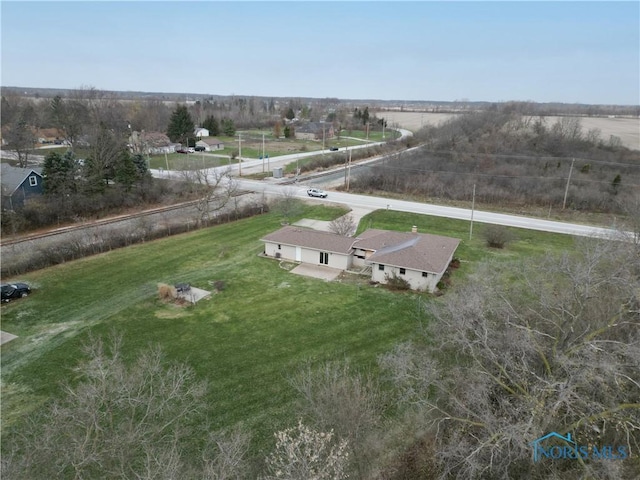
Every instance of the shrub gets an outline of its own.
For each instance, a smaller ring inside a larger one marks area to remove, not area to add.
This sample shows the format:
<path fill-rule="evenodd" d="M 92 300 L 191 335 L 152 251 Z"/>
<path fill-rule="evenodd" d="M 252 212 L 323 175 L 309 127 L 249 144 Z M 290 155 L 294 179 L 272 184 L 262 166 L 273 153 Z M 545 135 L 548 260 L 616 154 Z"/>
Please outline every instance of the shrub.
<path fill-rule="evenodd" d="M 386 275 L 387 283 L 387 287 L 391 290 L 396 290 L 401 291 L 410 290 L 410 285 L 408 281 L 403 278 L 399 277 L 394 273 L 392 276 Z"/>
<path fill-rule="evenodd" d="M 489 225 L 484 229 L 483 235 L 487 243 L 490 248 L 495 248 L 502 249 L 508 243 L 514 240 L 515 238 L 514 234 L 506 227 L 499 225 Z"/>

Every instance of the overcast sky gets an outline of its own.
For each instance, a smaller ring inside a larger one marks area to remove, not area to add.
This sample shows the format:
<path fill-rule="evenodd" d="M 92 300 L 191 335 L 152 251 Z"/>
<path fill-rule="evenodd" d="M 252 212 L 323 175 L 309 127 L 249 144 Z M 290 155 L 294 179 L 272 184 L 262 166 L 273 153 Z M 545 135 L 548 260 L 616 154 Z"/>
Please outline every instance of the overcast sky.
<path fill-rule="evenodd" d="M 335 97 L 343 99 L 453 100 L 492 101 L 524 100 L 608 104 L 640 104 L 640 2 L 367 2 L 363 1 L 279 2 L 218 2 L 13 2 L 1 1 L 1 81 L 3 86 L 70 88 L 92 86 L 98 89 L 280 97 Z"/>

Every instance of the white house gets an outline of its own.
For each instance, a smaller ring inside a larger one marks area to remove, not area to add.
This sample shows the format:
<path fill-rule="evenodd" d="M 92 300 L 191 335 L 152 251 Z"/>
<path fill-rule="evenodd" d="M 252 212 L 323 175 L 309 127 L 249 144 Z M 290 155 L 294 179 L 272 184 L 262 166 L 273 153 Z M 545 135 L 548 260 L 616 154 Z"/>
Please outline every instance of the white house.
<path fill-rule="evenodd" d="M 354 243 L 354 255 L 359 262 L 363 260 L 365 264 L 371 265 L 372 269 L 371 276 L 372 280 L 384 284 L 394 277 L 398 277 L 407 281 L 413 290 L 434 291 L 436 287 L 452 260 L 460 241 L 454 238 L 428 234 L 421 234 L 416 231 L 408 232 L 399 232 L 371 229 L 360 234 Z"/>
<path fill-rule="evenodd" d="M 211 151 L 220 150 L 224 149 L 224 143 L 214 137 L 205 138 L 198 141 L 194 145 L 204 147 L 205 151 Z"/>
<path fill-rule="evenodd" d="M 281 229 L 266 236 L 261 239 L 265 244 L 264 254 L 271 257 L 278 258 L 315 265 L 322 265 L 343 270 L 350 269 L 352 262 L 352 249 L 353 239 L 331 233 L 292 226 L 286 226 Z"/>
<path fill-rule="evenodd" d="M 209 137 L 209 130 L 205 128 L 200 127 L 196 127 L 194 131 L 194 133 L 195 137 L 200 138 L 205 137 Z"/>
<path fill-rule="evenodd" d="M 265 245 L 264 253 L 266 256 L 315 265 L 323 265 L 343 270 L 358 267 L 371 266 L 371 280 L 384 284 L 396 276 L 407 281 L 412 289 L 422 291 L 434 291 L 452 260 L 460 240 L 453 238 L 428 234 L 419 234 L 415 228 L 410 232 L 404 232 L 370 229 L 354 238 L 299 227 L 287 226 L 262 238 Z"/>

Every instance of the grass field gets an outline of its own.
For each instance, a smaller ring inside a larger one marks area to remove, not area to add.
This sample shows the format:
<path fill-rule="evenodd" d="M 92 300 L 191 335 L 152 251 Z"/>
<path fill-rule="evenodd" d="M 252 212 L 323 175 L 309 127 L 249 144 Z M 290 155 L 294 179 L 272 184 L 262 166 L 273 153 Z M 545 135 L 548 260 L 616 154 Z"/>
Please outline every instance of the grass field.
<path fill-rule="evenodd" d="M 260 448 L 270 441 L 273 430 L 292 424 L 294 395 L 286 378 L 306 361 L 350 359 L 357 367 L 374 367 L 377 356 L 416 333 L 416 298 L 434 298 L 414 293 L 394 293 L 361 281 L 326 282 L 291 274 L 274 260 L 257 257 L 262 250 L 261 236 L 280 227 L 280 220 L 274 213 L 123 249 L 31 273 L 22 277 L 36 288 L 30 297 L 2 307 L 2 329 L 20 337 L 2 347 L 2 431 L 43 402 L 59 393 L 61 380 L 74 381 L 73 368 L 82 357 L 81 348 L 90 335 L 105 336 L 114 331 L 123 334 L 125 354 L 130 359 L 150 344 L 161 344 L 169 359 L 188 363 L 209 385 L 208 400 L 212 410 L 211 421 L 213 428 L 233 426 L 241 421 L 254 432 L 256 445 Z M 481 238 L 481 225 L 472 241 L 468 241 L 468 222 L 378 210 L 363 219 L 359 231 L 369 227 L 406 230 L 416 225 L 420 231 L 448 235 L 464 239 L 456 254 L 464 263 L 453 276 L 454 288 L 476 261 L 488 258 L 528 257 L 572 247 L 571 237 L 518 230 L 519 240 L 504 250 L 487 250 Z M 224 280 L 226 289 L 194 306 L 182 307 L 162 303 L 157 297 L 157 284 L 185 282 L 210 291 L 209 281 Z M 332 219 L 344 211 L 323 206 L 307 206 L 303 218 Z"/>

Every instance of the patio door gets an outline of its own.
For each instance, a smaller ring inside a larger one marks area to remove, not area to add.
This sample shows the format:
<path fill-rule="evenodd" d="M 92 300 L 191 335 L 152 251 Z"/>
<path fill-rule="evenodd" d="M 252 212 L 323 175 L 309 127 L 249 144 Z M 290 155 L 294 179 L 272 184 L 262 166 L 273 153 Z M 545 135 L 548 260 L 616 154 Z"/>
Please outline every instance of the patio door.
<path fill-rule="evenodd" d="M 328 259 L 329 261 L 328 253 L 324 252 L 320 252 L 320 264 L 328 265 Z"/>

